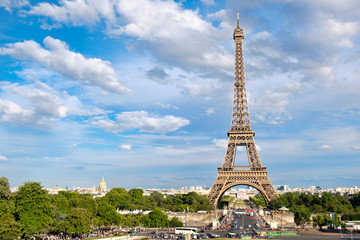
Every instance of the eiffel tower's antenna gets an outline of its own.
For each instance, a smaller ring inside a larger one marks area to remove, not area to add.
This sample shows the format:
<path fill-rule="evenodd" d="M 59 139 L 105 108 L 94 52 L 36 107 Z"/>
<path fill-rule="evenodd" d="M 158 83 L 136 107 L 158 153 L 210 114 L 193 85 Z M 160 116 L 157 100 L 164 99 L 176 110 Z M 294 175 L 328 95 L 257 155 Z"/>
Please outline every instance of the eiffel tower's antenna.
<path fill-rule="evenodd" d="M 237 28 L 239 28 L 239 11 L 237 11 Z"/>

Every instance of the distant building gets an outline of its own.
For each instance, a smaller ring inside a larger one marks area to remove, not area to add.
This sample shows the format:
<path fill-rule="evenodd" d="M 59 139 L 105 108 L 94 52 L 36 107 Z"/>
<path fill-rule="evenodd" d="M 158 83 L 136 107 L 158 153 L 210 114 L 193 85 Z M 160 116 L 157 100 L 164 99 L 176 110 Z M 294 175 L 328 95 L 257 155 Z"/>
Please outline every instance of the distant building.
<path fill-rule="evenodd" d="M 103 176 L 101 183 L 100 181 L 100 185 L 99 188 L 100 192 L 106 192 L 107 190 L 106 184 L 104 180 L 104 178 Z"/>
<path fill-rule="evenodd" d="M 288 185 L 282 185 L 278 187 L 277 190 L 284 191 L 289 191 L 290 189 Z"/>
<path fill-rule="evenodd" d="M 237 194 L 236 197 L 237 199 L 242 200 L 247 200 L 249 199 L 246 192 L 244 190 L 240 189 L 239 189 Z"/>

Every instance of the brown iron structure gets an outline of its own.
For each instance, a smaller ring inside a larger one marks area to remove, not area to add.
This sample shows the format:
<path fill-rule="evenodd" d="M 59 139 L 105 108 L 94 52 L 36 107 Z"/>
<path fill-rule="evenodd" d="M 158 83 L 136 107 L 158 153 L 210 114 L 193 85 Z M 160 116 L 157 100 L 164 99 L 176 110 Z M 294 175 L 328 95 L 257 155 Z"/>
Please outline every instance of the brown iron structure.
<path fill-rule="evenodd" d="M 254 138 L 255 132 L 251 130 L 249 114 L 246 93 L 245 75 L 242 44 L 244 37 L 243 31 L 239 26 L 239 12 L 237 18 L 237 26 L 234 31 L 233 38 L 235 42 L 235 58 L 234 91 L 232 118 L 231 129 L 227 134 L 229 138 L 226 153 L 221 167 L 218 168 L 217 173 L 217 177 L 209 193 L 208 197 L 212 205 L 216 208 L 221 197 L 229 188 L 239 185 L 247 185 L 255 188 L 260 192 L 267 203 L 271 200 L 277 198 L 278 196 L 267 175 L 267 168 L 263 167 L 255 145 Z M 236 151 L 238 146 L 245 146 L 249 163 L 249 166 L 234 166 Z"/>

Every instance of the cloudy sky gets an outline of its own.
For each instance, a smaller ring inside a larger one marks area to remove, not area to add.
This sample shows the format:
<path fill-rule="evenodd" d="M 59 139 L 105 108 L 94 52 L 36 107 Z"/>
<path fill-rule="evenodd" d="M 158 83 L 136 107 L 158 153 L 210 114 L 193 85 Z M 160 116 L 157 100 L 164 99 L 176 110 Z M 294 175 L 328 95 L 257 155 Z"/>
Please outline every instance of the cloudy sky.
<path fill-rule="evenodd" d="M 12 187 L 21 185 L 26 181 L 39 181 L 46 187 L 97 186 L 104 175 L 108 187 L 177 188 L 183 186 L 212 186 L 216 176 L 216 170 L 222 163 L 227 142 L 227 132 L 230 128 L 233 92 L 234 52 L 233 31 L 236 26 L 236 11 L 240 11 L 240 24 L 245 33 L 244 52 L 250 118 L 261 160 L 273 184 L 294 187 L 306 187 L 316 185 L 329 188 L 339 186 L 347 187 L 360 185 L 360 3 L 356 0 L 254 0 L 250 1 L 182 0 L 55 0 L 51 1 L 29 0 L 0 0 L 0 133 L 0 175 L 8 177 Z M 249 164 L 239 148 L 235 165 L 244 166 Z"/>

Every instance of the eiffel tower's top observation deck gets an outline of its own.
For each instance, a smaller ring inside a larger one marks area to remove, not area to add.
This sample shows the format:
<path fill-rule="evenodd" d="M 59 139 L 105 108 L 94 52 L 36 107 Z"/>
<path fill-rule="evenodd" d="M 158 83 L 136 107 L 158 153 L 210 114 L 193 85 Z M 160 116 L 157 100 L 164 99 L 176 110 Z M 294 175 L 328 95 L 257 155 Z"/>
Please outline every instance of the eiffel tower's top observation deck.
<path fill-rule="evenodd" d="M 244 38 L 244 34 L 242 29 L 240 28 L 239 23 L 239 12 L 237 12 L 237 26 L 234 31 L 233 38 L 234 40 L 239 37 L 243 39 Z"/>

